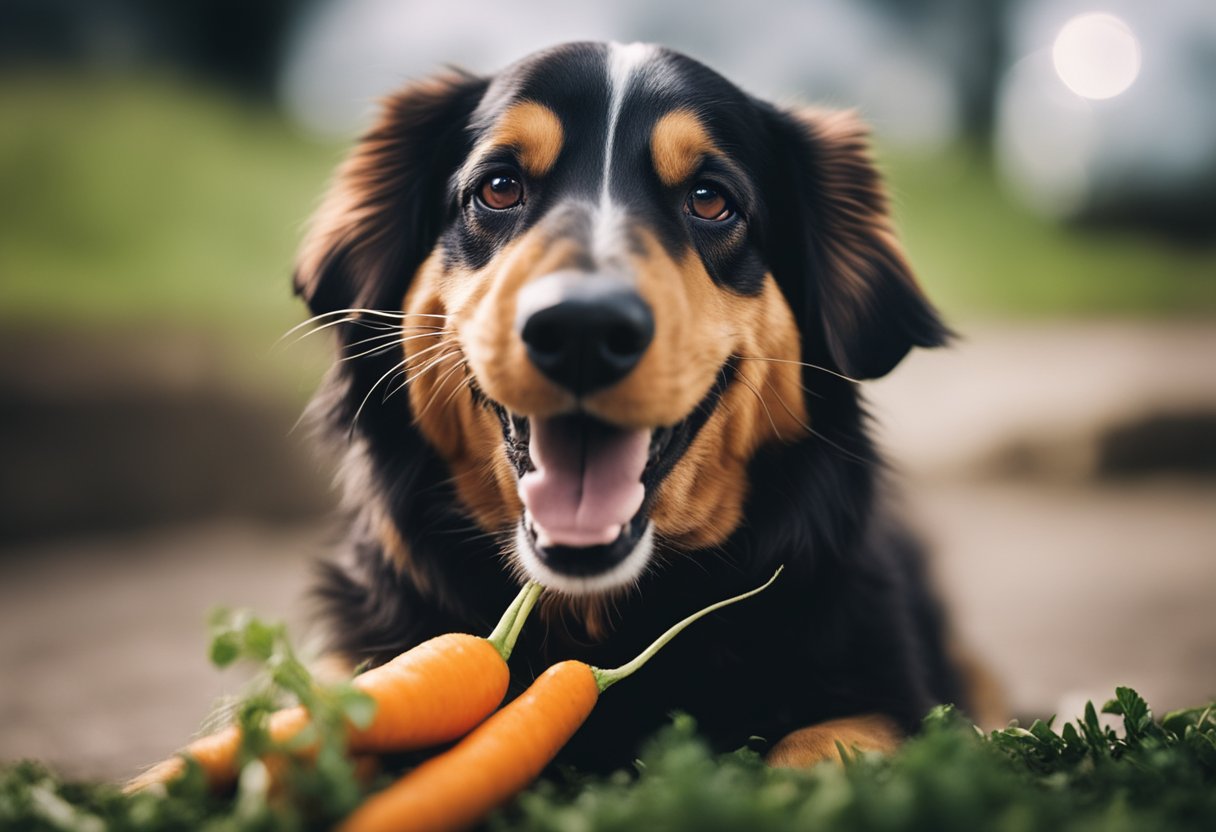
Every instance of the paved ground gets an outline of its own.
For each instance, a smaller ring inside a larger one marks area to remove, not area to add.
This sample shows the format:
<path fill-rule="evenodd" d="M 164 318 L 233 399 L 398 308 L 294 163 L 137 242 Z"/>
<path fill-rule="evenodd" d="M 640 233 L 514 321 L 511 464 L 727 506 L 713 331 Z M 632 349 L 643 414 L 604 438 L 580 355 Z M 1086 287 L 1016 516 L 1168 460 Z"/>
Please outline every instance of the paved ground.
<path fill-rule="evenodd" d="M 1111 482 L 1091 480 L 1093 439 L 1108 425 L 1150 410 L 1207 407 L 1216 401 L 1216 377 L 1207 366 L 1216 354 L 1216 328 L 1124 326 L 984 330 L 952 353 L 920 356 L 875 388 L 876 404 L 903 469 L 908 513 L 933 545 L 935 570 L 961 632 L 993 664 L 1018 712 L 1075 713 L 1084 697 L 1106 697 L 1116 683 L 1136 685 L 1159 709 L 1194 703 L 1216 692 L 1216 479 L 1161 476 Z M 216 697 L 239 687 L 239 677 L 212 671 L 205 659 L 204 615 L 214 604 L 244 605 L 302 626 L 309 619 L 303 597 L 310 562 L 325 551 L 325 529 L 216 524 L 0 550 L 0 759 L 43 758 L 72 775 L 118 777 L 167 752 L 191 734 Z M 1012 474 L 993 462 L 1007 445 L 1044 447 L 1043 464 Z"/>
<path fill-rule="evenodd" d="M 249 607 L 265 618 L 285 618 L 297 625 L 307 619 L 304 597 L 310 558 L 320 551 L 323 530 L 217 525 L 9 550 L 0 561 L 0 642 L 0 759 L 32 757 L 46 760 L 66 773 L 83 776 L 124 776 L 188 739 L 220 696 L 240 690 L 240 673 L 214 671 L 207 659 L 206 617 L 213 606 Z"/>
<path fill-rule="evenodd" d="M 949 349 L 913 352 L 891 376 L 869 385 L 874 414 L 895 458 L 915 477 L 1023 474 L 1046 479 L 1079 481 L 1094 473 L 1104 430 L 1164 413 L 1196 416 L 1216 413 L 1216 325 L 1198 322 L 1150 323 L 1118 322 L 963 327 L 960 340 Z M 1021 460 L 1010 459 L 1010 451 L 1021 451 Z"/>
<path fill-rule="evenodd" d="M 1135 686 L 1159 712 L 1216 698 L 1216 485 L 1157 482 L 1090 488 L 997 483 L 943 483 L 915 489 L 908 500 L 915 520 L 933 547 L 936 577 L 961 633 L 989 663 L 1004 686 L 1014 712 L 1022 715 L 1079 714 L 1085 700 L 1110 698 L 1116 685 Z"/>

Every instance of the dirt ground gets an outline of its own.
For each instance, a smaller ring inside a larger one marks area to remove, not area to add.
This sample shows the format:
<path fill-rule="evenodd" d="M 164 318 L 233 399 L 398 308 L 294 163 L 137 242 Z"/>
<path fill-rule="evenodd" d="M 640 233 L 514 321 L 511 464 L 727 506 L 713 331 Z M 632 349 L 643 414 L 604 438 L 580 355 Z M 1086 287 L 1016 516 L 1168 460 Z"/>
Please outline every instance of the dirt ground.
<path fill-rule="evenodd" d="M 895 454 L 908 515 L 931 544 L 934 570 L 960 635 L 994 668 L 1016 713 L 1073 715 L 1086 698 L 1105 698 L 1117 683 L 1135 685 L 1159 711 L 1216 695 L 1216 478 L 1171 464 L 1125 477 L 1100 476 L 1107 428 L 1160 412 L 1201 413 L 1216 409 L 1216 327 L 1123 325 L 986 328 L 949 353 L 916 357 L 873 390 L 877 414 Z M 323 555 L 331 532 L 321 525 L 262 525 L 236 520 L 9 547 L 0 555 L 0 761 L 35 756 L 74 776 L 123 777 L 190 737 L 219 696 L 239 689 L 239 675 L 214 671 L 206 661 L 205 613 L 215 605 L 246 606 L 306 632 L 310 617 L 305 597 L 311 562 Z"/>

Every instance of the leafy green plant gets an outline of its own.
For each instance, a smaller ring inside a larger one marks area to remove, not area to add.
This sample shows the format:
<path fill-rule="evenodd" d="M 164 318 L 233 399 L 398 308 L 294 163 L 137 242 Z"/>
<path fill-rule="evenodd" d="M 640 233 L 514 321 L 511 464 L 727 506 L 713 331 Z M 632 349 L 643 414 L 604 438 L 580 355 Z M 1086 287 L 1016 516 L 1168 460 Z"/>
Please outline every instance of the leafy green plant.
<path fill-rule="evenodd" d="M 242 659 L 259 664 L 264 670 L 263 688 L 238 703 L 235 721 L 242 729 L 241 768 L 237 804 L 244 802 L 252 810 L 278 802 L 281 813 L 326 819 L 340 819 L 358 804 L 363 793 L 353 764 L 347 754 L 347 723 L 363 728 L 371 723 L 375 706 L 373 699 L 346 683 L 320 686 L 292 648 L 283 625 L 269 625 L 245 612 L 218 611 L 212 617 L 211 662 L 222 669 Z M 286 743 L 274 742 L 266 728 L 270 715 L 284 704 L 285 697 L 306 707 L 312 723 Z M 278 767 L 275 773 L 284 790 L 277 801 L 267 800 L 273 782 L 264 760 L 273 759 Z M 313 749 L 310 755 L 300 756 L 301 749 Z"/>
<path fill-rule="evenodd" d="M 876 830 L 1130 830 L 1216 829 L 1216 704 L 1176 711 L 1155 721 L 1146 701 L 1130 688 L 1119 688 L 1100 712 L 1122 718 L 1121 730 L 1104 723 L 1091 703 L 1077 720 L 1055 727 L 1054 717 L 984 735 L 951 706 L 940 706 L 926 716 L 922 732 L 889 757 L 844 750 L 845 765 L 825 764 L 806 771 L 770 770 L 753 748 L 722 755 L 712 753 L 689 716 L 679 715 L 649 743 L 631 770 L 597 778 L 566 770 L 540 783 L 487 821 L 494 831 L 535 830 L 558 832 L 612 832 L 628 830 Z M 281 626 L 269 625 L 241 612 L 214 618 L 211 660 L 221 668 L 246 659 L 263 668 L 263 683 L 238 704 L 234 717 L 243 730 L 242 770 L 234 795 L 212 796 L 197 768 L 165 789 L 125 796 L 115 785 L 66 783 L 35 762 L 22 762 L 0 770 L 0 829 L 83 832 L 196 829 L 206 832 L 302 832 L 329 828 L 370 791 L 398 772 L 388 771 L 374 784 L 362 783 L 346 754 L 344 720 L 366 725 L 372 714 L 370 701 L 347 684 L 318 685 L 294 653 Z M 314 718 L 308 734 L 280 747 L 266 733 L 266 719 L 285 699 L 305 704 Z M 305 744 L 315 748 L 315 756 L 285 754 Z"/>
<path fill-rule="evenodd" d="M 493 822 L 496 830 L 748 829 L 752 831 L 805 829 L 848 830 L 987 829 L 1211 829 L 1216 821 L 1216 730 L 1212 706 L 1171 713 L 1160 723 L 1154 722 L 1146 702 L 1130 688 L 1120 688 L 1102 712 L 1123 715 L 1124 733 L 1102 726 L 1091 703 L 1082 718 L 1056 732 L 1050 720 L 982 735 L 951 706 L 940 706 L 926 717 L 922 733 L 890 757 L 849 752 L 845 766 L 823 765 L 808 771 L 770 770 L 753 750 L 715 758 L 696 734 L 692 720 L 683 716 L 653 740 L 637 764 L 637 777 L 621 774 L 601 780 L 570 776 L 564 784 L 543 783 Z"/>
<path fill-rule="evenodd" d="M 347 683 L 319 685 L 292 648 L 283 625 L 266 623 L 245 612 L 218 611 L 212 615 L 210 659 L 220 669 L 245 660 L 261 669 L 246 695 L 227 710 L 229 718 L 242 729 L 240 776 L 233 796 L 210 795 L 202 770 L 188 760 L 185 776 L 166 787 L 125 796 L 115 784 L 65 784 L 38 763 L 24 762 L 0 771 L 0 829 L 59 830 L 202 830 L 206 832 L 305 832 L 328 828 L 361 802 L 365 787 L 346 751 L 346 722 L 364 727 L 372 721 L 374 702 Z M 270 716 L 278 707 L 299 702 L 309 710 L 312 724 L 286 744 L 273 741 L 266 728 Z M 312 749 L 306 756 L 297 753 L 304 748 Z"/>

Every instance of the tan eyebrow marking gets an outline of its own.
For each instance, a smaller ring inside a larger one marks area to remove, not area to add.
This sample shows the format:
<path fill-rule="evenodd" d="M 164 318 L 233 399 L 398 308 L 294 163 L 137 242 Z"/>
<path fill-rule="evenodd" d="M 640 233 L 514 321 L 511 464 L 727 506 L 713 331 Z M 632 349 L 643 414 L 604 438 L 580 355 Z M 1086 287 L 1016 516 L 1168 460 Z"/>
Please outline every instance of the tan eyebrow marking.
<path fill-rule="evenodd" d="M 650 144 L 653 164 L 662 182 L 668 186 L 674 186 L 685 182 L 692 176 L 701 160 L 708 155 L 721 155 L 721 151 L 714 144 L 701 120 L 691 110 L 679 109 L 666 114 L 658 120 L 652 131 Z"/>
<path fill-rule="evenodd" d="M 525 172 L 532 176 L 540 177 L 548 173 L 556 162 L 564 143 L 564 132 L 559 118 L 551 109 L 535 101 L 524 101 L 510 106 L 499 119 L 479 156 L 491 147 L 513 147 Z"/>

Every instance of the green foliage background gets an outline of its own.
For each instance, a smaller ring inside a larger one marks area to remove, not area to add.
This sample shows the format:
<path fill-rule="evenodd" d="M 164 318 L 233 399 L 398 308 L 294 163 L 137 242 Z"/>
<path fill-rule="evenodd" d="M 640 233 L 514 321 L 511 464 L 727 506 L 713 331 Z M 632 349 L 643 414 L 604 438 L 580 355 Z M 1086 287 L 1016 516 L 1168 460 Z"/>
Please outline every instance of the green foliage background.
<path fill-rule="evenodd" d="M 303 314 L 287 289 L 293 251 L 345 143 L 322 144 L 301 135 L 271 110 L 174 79 L 54 76 L 0 78 L 0 193 L 0 319 L 124 326 L 153 319 L 271 338 Z M 1181 245 L 1145 232 L 1085 230 L 1056 226 L 1029 215 L 1002 193 L 986 153 L 966 144 L 929 157 L 886 151 L 878 153 L 891 186 L 898 224 L 917 272 L 929 293 L 951 317 L 1004 315 L 1209 314 L 1216 310 L 1216 245 Z"/>

